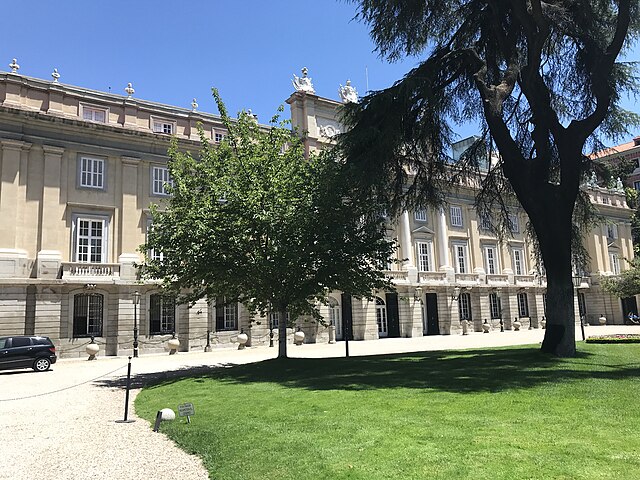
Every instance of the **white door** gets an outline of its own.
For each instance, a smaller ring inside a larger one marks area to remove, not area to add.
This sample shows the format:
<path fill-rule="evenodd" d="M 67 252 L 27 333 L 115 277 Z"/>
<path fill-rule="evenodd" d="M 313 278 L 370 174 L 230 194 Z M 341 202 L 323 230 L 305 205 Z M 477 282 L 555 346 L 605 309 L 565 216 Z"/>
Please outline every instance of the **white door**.
<path fill-rule="evenodd" d="M 378 328 L 379 337 L 388 337 L 388 327 L 386 306 L 383 300 L 376 296 L 376 317 Z"/>

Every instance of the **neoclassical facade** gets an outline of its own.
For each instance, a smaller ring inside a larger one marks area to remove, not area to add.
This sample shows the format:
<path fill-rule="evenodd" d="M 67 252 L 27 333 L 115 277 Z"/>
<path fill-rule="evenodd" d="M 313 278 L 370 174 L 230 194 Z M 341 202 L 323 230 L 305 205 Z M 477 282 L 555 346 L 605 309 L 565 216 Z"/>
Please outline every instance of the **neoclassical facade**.
<path fill-rule="evenodd" d="M 185 351 L 212 346 L 233 346 L 241 329 L 249 335 L 251 344 L 266 344 L 275 318 L 251 318 L 242 305 L 223 306 L 201 301 L 190 309 L 161 294 L 157 283 L 139 281 L 135 264 L 142 260 L 139 249 L 151 224 L 150 204 L 166 201 L 165 182 L 169 181 L 166 153 L 171 136 L 177 137 L 182 147 L 194 151 L 200 147 L 196 125 L 200 122 L 211 143 L 221 142 L 226 132 L 218 116 L 197 111 L 195 99 L 190 108 L 180 108 L 138 99 L 130 84 L 123 95 L 99 92 L 60 83 L 54 74 L 53 82 L 24 76 L 14 70 L 0 75 L 0 334 L 37 334 L 52 337 L 62 356 L 84 355 L 84 346 L 92 336 L 107 356 L 131 353 L 135 323 L 142 353 L 160 351 L 174 334 L 180 341 L 180 349 Z M 391 266 L 388 273 L 397 285 L 397 292 L 376 292 L 372 300 L 353 298 L 331 291 L 327 305 L 321 307 L 322 316 L 335 326 L 338 340 L 344 339 L 343 323 L 350 321 L 354 340 L 458 333 L 461 319 L 468 319 L 478 332 L 485 320 L 498 330 L 501 319 L 508 330 L 516 318 L 537 329 L 544 314 L 545 277 L 535 274 L 531 249 L 523 233 L 527 217 L 515 209 L 511 216 L 516 232 L 511 240 L 500 244 L 474 212 L 472 189 L 462 189 L 450 196 L 444 209 L 406 212 L 389 223 L 389 235 L 398 240 L 398 259 L 407 259 Z M 576 309 L 592 324 L 604 313 L 610 323 L 623 323 L 626 310 L 635 309 L 635 299 L 619 300 L 603 293 L 599 286 L 600 277 L 618 274 L 633 255 L 629 210 L 623 192 L 591 185 L 585 186 L 593 202 L 610 223 L 594 229 L 585 241 L 591 255 L 589 274 L 576 295 Z M 340 102 L 317 96 L 305 71 L 289 100 L 293 125 L 304 131 L 307 152 L 322 146 L 343 128 L 336 117 Z M 308 342 L 328 342 L 328 329 L 309 320 L 296 319 Z M 357 96 L 349 82 L 339 90 L 342 101 L 353 101 Z"/>

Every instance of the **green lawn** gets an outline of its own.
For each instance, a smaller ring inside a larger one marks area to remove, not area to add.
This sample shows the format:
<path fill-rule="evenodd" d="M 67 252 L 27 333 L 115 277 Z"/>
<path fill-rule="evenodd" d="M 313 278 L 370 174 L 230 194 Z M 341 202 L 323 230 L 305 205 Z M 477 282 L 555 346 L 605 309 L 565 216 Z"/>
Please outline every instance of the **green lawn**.
<path fill-rule="evenodd" d="M 201 374 L 196 377 L 170 380 L 144 389 L 136 398 L 136 413 L 152 422 L 158 409 L 192 401 L 197 412 L 189 426 L 184 419 L 163 423 L 161 429 L 183 448 L 202 457 L 212 479 L 511 479 L 640 479 L 640 345 L 580 345 L 577 358 L 563 360 L 542 356 L 536 346 L 331 359 L 291 359 L 285 362 L 273 360 Z"/>

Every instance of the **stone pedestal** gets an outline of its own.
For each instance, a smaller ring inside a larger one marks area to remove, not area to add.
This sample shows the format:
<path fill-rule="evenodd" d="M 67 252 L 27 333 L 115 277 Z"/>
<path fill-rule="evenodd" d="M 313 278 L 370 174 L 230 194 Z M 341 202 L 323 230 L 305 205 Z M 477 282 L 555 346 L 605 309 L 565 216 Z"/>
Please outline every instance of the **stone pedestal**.
<path fill-rule="evenodd" d="M 54 279 L 58 278 L 61 266 L 62 258 L 61 252 L 54 250 L 40 250 L 37 255 L 37 277 L 45 279 Z"/>

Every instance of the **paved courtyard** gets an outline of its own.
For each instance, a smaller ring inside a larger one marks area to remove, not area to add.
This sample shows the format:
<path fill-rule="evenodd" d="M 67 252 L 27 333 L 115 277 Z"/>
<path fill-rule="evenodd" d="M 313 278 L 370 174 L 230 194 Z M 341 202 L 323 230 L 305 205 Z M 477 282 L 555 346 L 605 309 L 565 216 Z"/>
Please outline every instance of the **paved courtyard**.
<path fill-rule="evenodd" d="M 124 415 L 124 391 L 121 386 L 127 369 L 127 357 L 100 357 L 92 363 L 82 359 L 62 359 L 44 374 L 30 371 L 0 371 L 0 423 L 3 427 L 1 479 L 21 480 L 44 476 L 55 479 L 97 479 L 121 480 L 149 478 L 207 479 L 208 475 L 199 459 L 182 451 L 163 435 L 154 433 L 147 422 L 138 418 L 133 410 L 133 400 L 140 385 L 140 379 L 152 374 L 163 374 L 191 368 L 206 369 L 224 365 L 254 362 L 276 357 L 277 348 L 255 347 L 239 351 L 231 348 L 215 350 L 209 353 L 199 352 L 143 356 L 132 361 L 132 374 L 135 380 L 130 403 L 129 418 L 135 419 L 134 424 L 114 423 Z M 354 356 L 432 350 L 472 348 L 538 343 L 542 341 L 544 330 L 524 330 L 517 332 L 513 331 L 413 338 L 350 342 L 350 353 Z M 288 347 L 291 357 L 326 357 L 343 356 L 345 351 L 344 341 L 336 344 L 313 344 Z M 585 329 L 588 336 L 610 333 L 640 333 L 640 326 L 590 326 Z M 177 405 L 166 405 L 176 410 Z"/>

